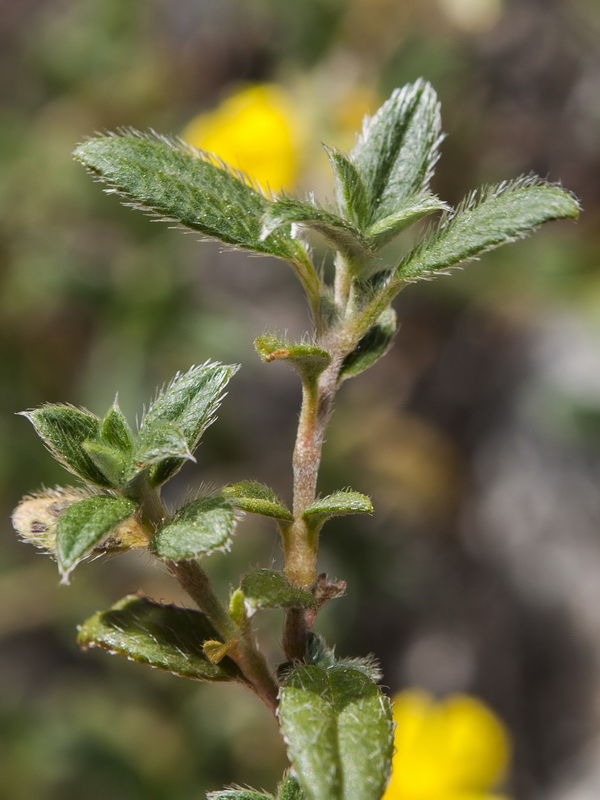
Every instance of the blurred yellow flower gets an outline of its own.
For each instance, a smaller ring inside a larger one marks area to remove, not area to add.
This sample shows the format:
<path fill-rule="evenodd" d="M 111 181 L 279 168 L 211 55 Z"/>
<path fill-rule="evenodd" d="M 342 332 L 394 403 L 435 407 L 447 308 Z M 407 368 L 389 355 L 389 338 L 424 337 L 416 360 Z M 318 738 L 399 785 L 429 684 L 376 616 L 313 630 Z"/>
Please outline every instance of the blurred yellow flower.
<path fill-rule="evenodd" d="M 417 691 L 404 691 L 394 698 L 393 709 L 396 726 L 391 780 L 382 800 L 509 800 L 490 791 L 502 777 L 508 765 L 510 754 L 510 745 L 507 731 L 497 717 L 484 704 L 472 697 L 457 694 L 438 704 L 428 693 Z"/>
<path fill-rule="evenodd" d="M 299 125 L 292 102 L 284 90 L 274 84 L 261 84 L 244 88 L 229 96 L 215 110 L 199 115 L 191 120 L 182 133 L 182 138 L 193 146 L 214 154 L 235 168 L 245 172 L 265 190 L 269 188 L 275 191 L 293 188 L 299 171 L 300 149 L 297 139 Z"/>

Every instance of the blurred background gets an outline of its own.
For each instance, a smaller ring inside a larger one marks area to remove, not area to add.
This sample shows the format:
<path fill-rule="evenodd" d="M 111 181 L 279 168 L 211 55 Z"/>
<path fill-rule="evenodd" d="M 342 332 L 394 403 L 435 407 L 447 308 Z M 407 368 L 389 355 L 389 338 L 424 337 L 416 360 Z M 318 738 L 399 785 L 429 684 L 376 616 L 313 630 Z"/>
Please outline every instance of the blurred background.
<path fill-rule="evenodd" d="M 459 691 L 481 697 L 508 726 L 515 750 L 506 793 L 519 800 L 591 800 L 600 794 L 600 6 L 595 0 L 201 0 L 0 0 L 0 636 L 0 799 L 5 800 L 138 800 L 191 800 L 233 781 L 273 790 L 286 762 L 274 725 L 258 701 L 238 688 L 192 684 L 101 653 L 79 653 L 74 642 L 77 623 L 139 587 L 157 600 L 183 601 L 169 579 L 140 556 L 93 562 L 78 569 L 69 587 L 59 587 L 56 566 L 16 540 L 9 512 L 25 492 L 69 481 L 16 411 L 62 400 L 103 413 L 116 393 L 131 421 L 158 386 L 178 371 L 210 358 L 242 364 L 215 425 L 204 438 L 196 464 L 181 472 L 167 499 L 176 504 L 193 487 L 251 478 L 268 483 L 289 500 L 291 455 L 299 398 L 296 376 L 280 365 L 262 365 L 251 346 L 256 336 L 273 329 L 299 335 L 309 326 L 300 288 L 284 263 L 230 252 L 148 221 L 104 194 L 69 156 L 75 144 L 91 133 L 128 125 L 177 134 L 248 84 L 279 84 L 294 131 L 287 181 L 326 200 L 333 191 L 321 142 L 349 149 L 365 112 L 373 112 L 394 88 L 423 75 L 439 91 L 446 133 L 433 190 L 453 205 L 471 188 L 533 170 L 575 192 L 585 209 L 579 224 L 557 223 L 452 275 L 406 289 L 396 303 L 402 324 L 393 349 L 374 369 L 344 385 L 328 437 L 321 480 L 323 494 L 348 485 L 373 496 L 375 516 L 329 524 L 323 535 L 323 568 L 349 583 L 348 596 L 325 609 L 317 625 L 343 655 L 378 654 L 390 692 L 418 686 L 440 696 Z M 275 529 L 248 517 L 240 527 L 231 556 L 213 555 L 206 565 L 225 594 L 249 565 L 269 566 L 279 560 Z M 261 619 L 266 648 L 277 659 L 278 611 Z"/>

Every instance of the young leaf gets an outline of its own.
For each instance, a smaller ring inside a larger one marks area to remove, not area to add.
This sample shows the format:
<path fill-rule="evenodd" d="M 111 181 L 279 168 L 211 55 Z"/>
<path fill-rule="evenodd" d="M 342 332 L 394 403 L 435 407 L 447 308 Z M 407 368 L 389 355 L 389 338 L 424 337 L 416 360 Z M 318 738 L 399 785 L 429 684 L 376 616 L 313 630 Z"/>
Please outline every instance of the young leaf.
<path fill-rule="evenodd" d="M 370 498 L 357 492 L 351 491 L 338 491 L 326 497 L 319 499 L 309 506 L 303 513 L 303 518 L 312 526 L 319 526 L 325 521 L 335 516 L 340 516 L 358 513 L 373 513 L 373 507 Z"/>
<path fill-rule="evenodd" d="M 209 792 L 207 795 L 207 800 L 274 800 L 272 795 L 247 789 L 233 787 L 221 791 Z"/>
<path fill-rule="evenodd" d="M 339 210 L 342 215 L 353 222 L 361 231 L 368 225 L 370 218 L 370 207 L 366 189 L 358 170 L 346 155 L 335 149 L 325 147 L 334 173 L 336 192 L 336 198 Z"/>
<path fill-rule="evenodd" d="M 133 433 L 125 417 L 119 407 L 116 398 L 114 403 L 102 420 L 100 430 L 100 437 L 103 443 L 108 446 L 127 454 L 132 452 L 133 446 Z"/>
<path fill-rule="evenodd" d="M 317 604 L 315 597 L 309 592 L 292 586 L 282 573 L 266 569 L 260 569 L 249 573 L 242 579 L 241 587 L 245 600 L 245 605 L 249 617 L 259 609 L 268 608 L 315 608 Z"/>
<path fill-rule="evenodd" d="M 336 660 L 336 664 L 340 667 L 346 667 L 363 673 L 367 678 L 375 683 L 381 681 L 383 674 L 380 665 L 376 658 L 372 655 L 361 657 L 347 657 Z"/>
<path fill-rule="evenodd" d="M 404 207 L 413 203 L 415 197 L 427 190 L 438 155 L 438 150 L 441 139 L 441 121 L 439 104 L 434 90 L 428 83 L 419 80 L 394 92 L 373 117 L 366 118 L 362 132 L 350 156 L 365 185 L 370 209 L 369 223 L 373 223 L 397 213 Z"/>
<path fill-rule="evenodd" d="M 68 579 L 70 572 L 81 561 L 112 532 L 115 527 L 133 514 L 137 507 L 134 501 L 124 498 L 118 498 L 107 495 L 89 497 L 69 506 L 58 518 L 56 533 L 56 549 L 58 564 L 64 580 Z"/>
<path fill-rule="evenodd" d="M 73 155 L 90 171 L 124 199 L 127 204 L 139 207 L 168 221 L 177 221 L 186 227 L 235 246 L 293 261 L 303 256 L 300 243 L 290 237 L 289 230 L 278 232 L 265 239 L 261 237 L 262 218 L 269 206 L 269 201 L 249 183 L 248 179 L 209 155 L 198 151 L 185 143 L 152 133 L 146 134 L 131 130 L 114 135 L 92 138 L 77 147 Z"/>
<path fill-rule="evenodd" d="M 311 631 L 308 636 L 306 654 L 306 663 L 311 664 L 327 669 L 334 666 L 353 669 L 361 672 L 372 681 L 376 683 L 382 678 L 382 673 L 378 662 L 374 656 L 336 658 L 334 649 L 329 647 L 321 635 Z"/>
<path fill-rule="evenodd" d="M 293 768 L 306 800 L 380 800 L 385 787 L 390 767 L 393 745 L 393 734 L 390 704 L 376 685 L 361 672 L 350 668 L 335 666 L 328 669 L 310 665 L 299 667 L 291 671 L 280 694 L 279 718 Z"/>
<path fill-rule="evenodd" d="M 157 480 L 161 480 L 162 476 L 175 462 L 179 464 L 187 460 L 196 461 L 189 447 L 187 438 L 178 424 L 166 422 L 162 423 L 158 421 L 152 425 L 143 425 L 143 430 L 138 437 L 128 477 L 130 480 L 141 471 L 156 464 L 158 468 L 152 472 L 151 486 Z"/>
<path fill-rule="evenodd" d="M 450 207 L 434 195 L 430 193 L 416 196 L 408 205 L 401 206 L 398 211 L 380 219 L 366 229 L 365 235 L 371 248 L 375 251 L 387 244 L 402 231 L 424 217 L 436 211 L 448 211 Z"/>
<path fill-rule="evenodd" d="M 350 263 L 357 262 L 359 266 L 362 261 L 372 256 L 368 241 L 363 237 L 360 230 L 347 220 L 313 203 L 289 197 L 281 197 L 270 206 L 263 219 L 263 236 L 268 236 L 282 227 L 292 224 L 298 224 L 315 231 L 324 237 L 334 249 L 338 250 L 346 256 Z"/>
<path fill-rule="evenodd" d="M 202 497 L 188 504 L 178 511 L 173 520 L 156 532 L 151 549 L 159 557 L 175 561 L 190 559 L 209 554 L 217 550 L 226 549 L 229 545 L 235 525 L 234 511 L 230 502 L 221 495 L 210 497 Z"/>
<path fill-rule="evenodd" d="M 47 405 L 37 409 L 21 413 L 31 422 L 53 456 L 68 470 L 84 480 L 105 488 L 111 488 L 111 482 L 90 457 L 83 447 L 84 441 L 98 438 L 100 427 L 100 420 L 96 416 L 85 410 L 66 405 Z"/>
<path fill-rule="evenodd" d="M 314 383 L 318 377 L 331 362 L 331 357 L 329 353 L 318 346 L 304 343 L 289 343 L 281 341 L 272 336 L 261 336 L 255 340 L 254 345 L 261 359 L 267 363 L 277 360 L 288 361 L 298 372 L 303 382 Z"/>
<path fill-rule="evenodd" d="M 277 800 L 303 800 L 303 794 L 295 777 L 288 773 L 284 778 L 278 789 Z"/>
<path fill-rule="evenodd" d="M 217 665 L 211 664 L 205 657 L 202 650 L 204 641 L 214 638 L 217 634 L 203 613 L 170 605 L 162 605 L 136 595 L 129 595 L 110 609 L 92 616 L 79 628 L 78 643 L 83 649 L 98 646 L 110 652 L 125 655 L 130 659 L 181 676 L 206 681 L 234 680 L 240 677 L 238 669 L 230 659 L 225 658 Z"/>
<path fill-rule="evenodd" d="M 330 648 L 327 644 L 323 636 L 313 631 L 309 631 L 307 639 L 306 656 L 306 660 L 307 664 L 311 664 L 327 669 L 335 665 L 336 661 L 334 648 Z"/>
<path fill-rule="evenodd" d="M 83 449 L 98 468 L 106 477 L 114 487 L 121 487 L 124 475 L 127 471 L 130 463 L 130 457 L 124 454 L 122 450 L 109 446 L 99 441 L 87 440 L 82 444 Z"/>
<path fill-rule="evenodd" d="M 240 588 L 237 588 L 231 595 L 229 605 L 229 613 L 231 617 L 240 630 L 244 630 L 248 620 L 248 616 L 246 611 L 244 594 Z"/>
<path fill-rule="evenodd" d="M 224 643 L 218 640 L 208 640 L 203 643 L 203 652 L 204 654 L 211 664 L 219 664 L 227 654 L 237 645 L 239 640 L 235 639 Z"/>
<path fill-rule="evenodd" d="M 579 211 L 579 205 L 572 196 L 557 186 L 544 183 L 533 175 L 510 182 L 506 182 L 472 194 L 451 214 L 447 215 L 419 246 L 406 256 L 396 270 L 396 278 L 402 281 L 414 279 L 451 268 L 461 262 L 475 257 L 488 250 L 524 237 L 544 222 L 562 218 L 577 218 Z"/>
<path fill-rule="evenodd" d="M 343 362 L 339 375 L 340 382 L 363 372 L 375 363 L 387 353 L 393 341 L 397 326 L 397 319 L 396 314 L 392 307 L 388 307 L 380 316 L 374 326 L 369 329 L 352 352 L 347 355 Z"/>
<path fill-rule="evenodd" d="M 292 521 L 294 517 L 275 492 L 264 484 L 250 481 L 243 481 L 231 485 L 224 488 L 221 493 L 232 505 L 241 510 L 281 520 Z"/>
<path fill-rule="evenodd" d="M 74 504 L 90 496 L 90 490 L 72 487 L 58 488 L 45 490 L 24 497 L 15 509 L 12 515 L 12 522 L 13 526 L 22 539 L 52 555 L 56 554 L 56 527 L 58 519 L 65 510 Z"/>
<path fill-rule="evenodd" d="M 202 433 L 213 421 L 223 395 L 223 391 L 228 382 L 237 370 L 236 366 L 223 365 L 218 363 L 206 362 L 205 364 L 191 368 L 187 373 L 177 375 L 150 407 L 141 424 L 138 439 L 141 449 L 141 456 L 152 446 L 153 440 L 159 430 L 167 427 L 172 432 L 178 430 L 187 444 L 187 452 L 192 453 L 198 445 Z M 186 456 L 167 457 L 150 469 L 149 478 L 150 485 L 154 487 L 163 483 L 180 469 Z M 139 460 L 135 453 L 134 462 Z M 178 447 L 183 446 L 181 441 Z"/>

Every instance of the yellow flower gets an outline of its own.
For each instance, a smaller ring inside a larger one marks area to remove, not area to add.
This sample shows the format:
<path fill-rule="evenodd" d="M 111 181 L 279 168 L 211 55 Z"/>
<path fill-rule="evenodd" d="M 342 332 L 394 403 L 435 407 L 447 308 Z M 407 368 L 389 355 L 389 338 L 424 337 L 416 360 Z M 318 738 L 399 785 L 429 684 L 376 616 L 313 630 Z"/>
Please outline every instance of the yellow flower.
<path fill-rule="evenodd" d="M 509 761 L 510 747 L 507 731 L 497 717 L 484 704 L 472 697 L 457 694 L 438 704 L 428 693 L 417 691 L 405 691 L 394 697 L 395 746 L 390 783 L 382 800 L 509 800 L 490 791 L 503 776 Z"/>
<path fill-rule="evenodd" d="M 182 138 L 195 147 L 217 155 L 225 162 L 246 173 L 264 189 L 279 190 L 293 188 L 299 169 L 299 146 L 296 138 L 299 127 L 291 100 L 280 87 L 270 84 L 261 84 L 242 89 L 227 97 L 216 110 L 196 116 L 183 131 Z"/>

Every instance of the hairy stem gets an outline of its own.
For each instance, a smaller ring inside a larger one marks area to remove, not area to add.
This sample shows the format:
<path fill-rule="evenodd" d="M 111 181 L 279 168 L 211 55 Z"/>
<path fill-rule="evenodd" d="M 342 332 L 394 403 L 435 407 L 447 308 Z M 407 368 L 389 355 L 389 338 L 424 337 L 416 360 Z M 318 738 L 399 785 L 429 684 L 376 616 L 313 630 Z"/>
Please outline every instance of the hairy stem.
<path fill-rule="evenodd" d="M 167 566 L 169 571 L 176 579 L 182 588 L 205 614 L 224 641 L 234 639 L 240 636 L 240 630 L 230 616 L 228 612 L 215 593 L 207 574 L 198 562 L 194 560 L 186 561 L 168 561 Z"/>
<path fill-rule="evenodd" d="M 335 259 L 335 271 L 334 294 L 334 300 L 340 316 L 343 316 L 343 312 L 346 307 L 351 287 L 351 274 L 349 265 L 344 258 L 341 253 L 338 252 Z"/>
<path fill-rule="evenodd" d="M 318 539 L 303 518 L 304 511 L 315 501 L 318 475 L 326 427 L 330 417 L 337 386 L 337 379 L 341 363 L 345 354 L 343 345 L 332 336 L 326 350 L 332 355 L 332 362 L 314 385 L 303 385 L 303 398 L 293 458 L 294 490 L 293 510 L 294 522 L 283 532 L 284 572 L 291 584 L 310 591 L 314 586 L 317 578 Z M 307 636 L 311 621 L 304 609 L 292 608 L 286 615 L 283 636 L 283 647 L 288 660 L 303 660 L 305 652 Z"/>
<path fill-rule="evenodd" d="M 306 590 L 313 590 L 317 577 L 318 535 L 308 527 L 303 516 L 307 508 L 315 501 L 318 475 L 325 432 L 330 417 L 337 388 L 339 372 L 344 358 L 355 346 L 359 338 L 352 326 L 353 308 L 352 265 L 338 252 L 335 261 L 334 300 L 338 326 L 326 331 L 316 330 L 320 344 L 331 356 L 331 363 L 321 374 L 317 382 L 303 381 L 302 403 L 293 457 L 293 523 L 282 530 L 285 575 L 293 585 Z M 306 648 L 307 635 L 314 616 L 299 608 L 292 608 L 287 612 L 283 635 L 284 652 L 289 660 L 303 660 Z"/>

